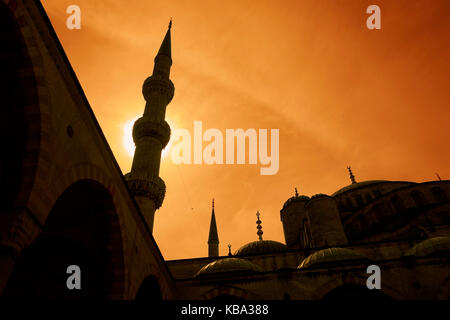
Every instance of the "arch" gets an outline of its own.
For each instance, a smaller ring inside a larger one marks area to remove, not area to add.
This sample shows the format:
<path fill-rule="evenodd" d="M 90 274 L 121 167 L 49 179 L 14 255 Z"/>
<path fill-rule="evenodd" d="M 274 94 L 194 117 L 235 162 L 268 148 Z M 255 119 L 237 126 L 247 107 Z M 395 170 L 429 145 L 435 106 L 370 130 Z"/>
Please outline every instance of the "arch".
<path fill-rule="evenodd" d="M 24 249 L 15 265 L 4 292 L 4 297 L 41 297 L 62 299 L 95 298 L 118 298 L 123 297 L 124 269 L 121 234 L 115 206 L 110 192 L 101 184 L 94 180 L 85 179 L 77 181 L 68 187 L 56 201 L 45 223 L 42 231 L 29 247 Z M 68 265 L 78 265 L 81 270 L 81 290 L 68 290 L 66 286 L 66 280 L 69 275 L 66 273 Z"/>
<path fill-rule="evenodd" d="M 393 195 L 390 199 L 392 205 L 394 209 L 395 213 L 399 213 L 403 212 L 405 208 L 402 199 L 397 195 Z"/>
<path fill-rule="evenodd" d="M 387 300 L 391 300 L 390 297 L 379 290 L 374 289 L 370 290 L 365 286 L 357 284 L 350 283 L 346 283 L 332 290 L 325 295 L 322 299 L 325 300 L 373 300 L 378 301 Z"/>
<path fill-rule="evenodd" d="M 373 206 L 373 210 L 375 214 L 376 219 L 378 220 L 382 220 L 392 214 L 391 209 L 388 205 L 387 207 L 384 202 L 380 201 Z"/>
<path fill-rule="evenodd" d="M 436 293 L 436 295 L 434 298 L 434 299 L 445 300 L 450 300 L 450 276 L 447 276 L 442 282 L 442 284 L 437 288 L 439 288 Z"/>
<path fill-rule="evenodd" d="M 442 188 L 435 186 L 437 187 L 432 187 L 431 190 L 435 201 L 439 203 L 442 202 L 444 202 L 448 200 L 447 196 L 445 192 Z"/>
<path fill-rule="evenodd" d="M 241 288 L 230 286 L 222 286 L 220 287 L 214 288 L 201 295 L 198 299 L 201 300 L 213 300 L 215 299 L 219 301 L 223 299 L 227 299 L 235 301 L 252 300 L 261 299 L 257 296 L 255 294 Z"/>
<path fill-rule="evenodd" d="M 363 198 L 361 194 L 360 193 L 356 193 L 358 194 L 355 194 L 355 197 L 354 195 L 358 208 L 362 207 L 364 204 Z"/>
<path fill-rule="evenodd" d="M 411 196 L 413 199 L 417 207 L 420 208 L 424 207 L 426 204 L 426 199 L 424 195 L 421 191 L 417 190 L 413 190 L 412 192 L 411 190 Z"/>
<path fill-rule="evenodd" d="M 221 294 L 211 298 L 211 302 L 212 301 L 216 303 L 237 303 L 245 301 L 246 300 L 241 297 L 239 297 L 227 294 Z"/>
<path fill-rule="evenodd" d="M 330 293 L 334 290 L 345 285 L 350 286 L 349 288 L 360 287 L 358 288 L 364 287 L 367 291 L 366 282 L 368 275 L 364 272 L 360 273 L 354 272 L 345 273 L 335 277 L 314 290 L 312 294 L 315 299 L 324 299 Z M 388 285 L 386 285 L 387 281 L 383 280 L 382 285 L 381 293 L 392 299 L 402 299 L 402 294 L 394 288 Z M 333 298 L 333 295 L 327 297 L 329 298 Z"/>
<path fill-rule="evenodd" d="M 0 142 L 4 151 L 0 157 L 0 212 L 11 212 L 15 206 L 24 206 L 32 188 L 37 168 L 39 154 L 40 136 L 40 121 L 39 98 L 36 79 L 33 68 L 33 64 L 27 49 L 27 45 L 21 31 L 21 27 L 18 23 L 15 14 L 15 7 L 6 5 L 3 1 L 0 1 L 0 27 L 2 31 L 0 39 L 4 46 L 0 60 L 0 67 L 2 71 L 0 79 L 0 94 L 2 98 L 2 108 L 0 108 Z"/>
<path fill-rule="evenodd" d="M 25 15 L 27 3 L 10 0 L 0 0 L 0 23 L 2 31 L 0 35 L 0 40 L 4 45 L 0 59 L 0 67 L 2 71 L 0 77 L 0 92 L 2 99 L 2 107 L 0 111 L 0 141 L 5 151 L 0 156 L 0 223 L 2 227 L 0 237 L 3 250 L 0 254 L 0 263 L 5 266 L 0 277 L 0 295 L 3 290 L 16 257 L 24 247 L 28 246 L 40 231 L 43 221 L 36 220 L 36 213 L 41 211 L 42 206 L 31 204 L 32 199 L 37 190 L 41 188 L 38 196 L 34 196 L 41 203 L 48 201 L 46 190 L 42 190 L 41 185 L 48 185 L 51 160 L 50 141 L 51 120 L 49 114 L 50 105 L 44 63 L 37 44 L 34 31 L 29 25 Z"/>
<path fill-rule="evenodd" d="M 351 211 L 353 211 L 354 208 L 352 200 L 349 196 L 345 201 L 347 209 Z"/>
<path fill-rule="evenodd" d="M 148 301 L 146 302 L 158 301 L 162 300 L 162 294 L 160 286 L 157 278 L 153 275 L 148 275 L 142 282 L 137 292 L 136 296 L 136 300 L 141 301 Z"/>

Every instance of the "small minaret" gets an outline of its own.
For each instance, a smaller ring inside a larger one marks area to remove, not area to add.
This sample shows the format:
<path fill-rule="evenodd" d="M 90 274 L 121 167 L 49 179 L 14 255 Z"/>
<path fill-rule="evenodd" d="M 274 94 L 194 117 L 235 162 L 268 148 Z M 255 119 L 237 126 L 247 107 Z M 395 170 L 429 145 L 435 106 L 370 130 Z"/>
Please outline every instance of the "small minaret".
<path fill-rule="evenodd" d="M 259 240 L 263 240 L 262 236 L 263 234 L 261 223 L 262 223 L 260 219 L 259 218 L 260 214 L 258 210 L 256 214 L 257 218 L 257 221 L 256 221 L 258 232 L 257 230 L 257 234 L 259 238 Z"/>
<path fill-rule="evenodd" d="M 232 256 L 231 249 L 231 244 L 228 244 L 228 250 L 229 248 L 228 256 Z"/>
<path fill-rule="evenodd" d="M 212 201 L 212 212 L 210 226 L 208 242 L 208 257 L 218 257 L 219 255 L 219 241 L 217 228 L 215 216 L 214 205 L 214 198 Z"/>
<path fill-rule="evenodd" d="M 352 184 L 353 184 L 357 183 L 355 179 L 355 176 L 354 176 L 350 166 L 347 167 L 347 168 L 349 172 L 350 177 Z"/>
<path fill-rule="evenodd" d="M 170 136 L 170 128 L 165 119 L 166 108 L 172 99 L 174 94 L 174 86 L 171 80 L 169 79 L 172 62 L 171 53 L 171 31 L 172 21 L 170 21 L 168 29 L 160 48 L 154 60 L 154 67 L 152 75 L 145 80 L 143 85 L 142 92 L 146 102 L 145 109 L 142 117 L 135 122 L 133 128 L 133 139 L 136 147 L 131 170 L 125 177 L 128 183 L 131 192 L 134 196 L 147 223 L 151 231 L 153 230 L 154 215 L 156 210 L 161 207 L 165 196 L 166 187 L 164 182 L 159 176 L 161 156 L 162 149 L 168 144 Z"/>

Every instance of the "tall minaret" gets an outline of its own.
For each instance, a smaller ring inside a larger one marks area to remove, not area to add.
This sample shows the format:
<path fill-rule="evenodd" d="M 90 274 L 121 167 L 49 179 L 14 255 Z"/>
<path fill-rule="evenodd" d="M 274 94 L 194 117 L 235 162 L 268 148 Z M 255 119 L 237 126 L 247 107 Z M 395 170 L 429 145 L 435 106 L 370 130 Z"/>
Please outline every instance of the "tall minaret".
<path fill-rule="evenodd" d="M 212 211 L 210 227 L 209 233 L 208 244 L 208 257 L 218 257 L 219 255 L 219 241 L 216 222 L 215 216 L 214 205 L 214 198 L 212 201 Z"/>
<path fill-rule="evenodd" d="M 154 65 L 153 74 L 144 81 L 142 92 L 146 102 L 145 109 L 142 117 L 135 122 L 133 128 L 133 139 L 136 147 L 132 165 L 131 172 L 125 175 L 127 181 L 131 191 L 135 198 L 140 208 L 151 231 L 153 230 L 154 216 L 156 209 L 160 208 L 163 202 L 166 189 L 164 181 L 159 176 L 161 153 L 163 148 L 168 144 L 170 136 L 170 128 L 168 124 L 165 120 L 166 107 L 172 99 L 174 94 L 174 86 L 172 82 L 169 78 L 172 62 L 171 55 L 171 31 L 172 21 L 170 21 L 168 29 L 157 55 L 154 60 Z"/>

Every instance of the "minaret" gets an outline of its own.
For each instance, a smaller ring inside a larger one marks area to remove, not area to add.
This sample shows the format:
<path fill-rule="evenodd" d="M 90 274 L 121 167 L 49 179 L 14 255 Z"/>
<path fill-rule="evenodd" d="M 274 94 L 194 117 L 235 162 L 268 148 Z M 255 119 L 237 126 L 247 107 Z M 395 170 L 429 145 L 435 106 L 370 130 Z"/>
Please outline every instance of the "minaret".
<path fill-rule="evenodd" d="M 208 242 L 208 257 L 218 257 L 219 255 L 219 241 L 216 222 L 215 216 L 214 205 L 214 198 L 212 201 L 212 212 L 210 226 Z"/>
<path fill-rule="evenodd" d="M 163 148 L 168 144 L 170 136 L 170 128 L 165 119 L 166 108 L 172 99 L 174 94 L 174 86 L 172 82 L 169 78 L 172 62 L 171 55 L 171 31 L 172 21 L 170 21 L 168 29 L 157 55 L 154 60 L 154 65 L 153 74 L 144 81 L 142 92 L 146 103 L 143 116 L 134 123 L 132 136 L 136 147 L 132 165 L 131 172 L 125 175 L 128 185 L 140 208 L 151 231 L 153 230 L 154 216 L 156 209 L 160 208 L 163 202 L 166 189 L 164 181 L 159 176 L 161 153 Z"/>

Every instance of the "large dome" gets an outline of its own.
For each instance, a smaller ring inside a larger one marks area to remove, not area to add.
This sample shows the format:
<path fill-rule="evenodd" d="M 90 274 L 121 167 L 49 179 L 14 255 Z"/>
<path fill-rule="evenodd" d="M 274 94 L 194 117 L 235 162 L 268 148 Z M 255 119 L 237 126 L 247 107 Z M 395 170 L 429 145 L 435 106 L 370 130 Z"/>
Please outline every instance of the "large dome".
<path fill-rule="evenodd" d="M 215 275 L 219 274 L 232 273 L 237 272 L 241 274 L 244 273 L 255 273 L 264 271 L 260 267 L 244 259 L 236 258 L 225 258 L 216 260 L 204 266 L 197 272 L 196 277 L 209 275 L 213 274 Z"/>
<path fill-rule="evenodd" d="M 326 249 L 320 250 L 306 257 L 298 267 L 299 269 L 320 267 L 327 264 L 335 262 L 354 261 L 361 261 L 368 260 L 367 257 L 354 251 L 350 249 L 344 248 L 328 248 Z"/>
<path fill-rule="evenodd" d="M 431 255 L 435 253 L 446 251 L 450 251 L 450 237 L 437 237 L 425 240 L 417 244 L 407 251 L 406 256 L 410 256 L 423 257 Z"/>
<path fill-rule="evenodd" d="M 278 252 L 286 251 L 287 247 L 283 244 L 279 242 L 270 240 L 258 240 L 244 245 L 237 250 L 233 255 L 239 256 L 257 254 L 273 253 Z"/>
<path fill-rule="evenodd" d="M 369 181 L 364 181 L 351 184 L 344 187 L 332 194 L 332 196 L 336 196 L 344 193 L 351 190 L 353 191 L 359 189 L 365 188 L 366 187 L 371 186 L 371 187 L 378 184 L 382 185 L 386 185 L 397 186 L 397 188 L 400 188 L 404 186 L 409 185 L 416 184 L 412 182 L 397 181 L 379 180 L 367 180 Z"/>

